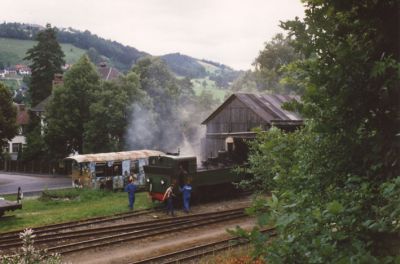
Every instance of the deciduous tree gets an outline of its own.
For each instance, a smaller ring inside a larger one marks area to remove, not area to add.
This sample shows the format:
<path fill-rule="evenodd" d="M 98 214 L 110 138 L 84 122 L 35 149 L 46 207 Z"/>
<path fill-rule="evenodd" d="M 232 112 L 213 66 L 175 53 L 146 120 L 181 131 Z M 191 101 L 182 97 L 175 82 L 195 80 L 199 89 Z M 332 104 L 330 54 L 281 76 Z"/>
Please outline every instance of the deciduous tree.
<path fill-rule="evenodd" d="M 45 140 L 51 152 L 58 158 L 62 158 L 75 151 L 83 154 L 84 136 L 84 129 L 85 125 L 90 119 L 90 107 L 94 102 L 96 93 L 100 92 L 100 78 L 95 67 L 85 55 L 65 73 L 64 84 L 55 87 L 52 98 L 46 110 L 46 119 L 47 127 L 45 133 Z"/>
<path fill-rule="evenodd" d="M 121 77 L 117 80 L 110 82 L 103 82 L 101 86 L 101 90 L 94 96 L 94 100 L 89 109 L 91 118 L 84 126 L 84 151 L 87 153 L 92 153 L 116 151 L 122 151 L 126 146 L 125 135 L 130 119 L 130 114 L 134 105 L 139 102 L 145 102 L 149 100 L 147 94 L 140 89 L 140 84 L 138 76 L 132 72 L 127 75 Z"/>
<path fill-rule="evenodd" d="M 11 92 L 9 90 L 3 83 L 0 83 L 0 147 L 7 143 L 7 141 L 12 139 L 16 135 L 17 131 L 16 117 L 17 113 L 16 107 L 13 104 Z"/>
<path fill-rule="evenodd" d="M 304 21 L 296 20 L 282 24 L 295 39 L 294 44 L 307 59 L 296 63 L 293 72 L 304 87 L 302 115 L 310 120 L 304 131 L 288 136 L 272 131 L 254 145 L 251 160 L 252 171 L 264 177 L 262 187 L 272 192 L 272 199 L 265 203 L 257 203 L 254 209 L 260 213 L 260 223 L 277 225 L 278 237 L 268 245 L 266 257 L 269 263 L 390 263 L 400 260 L 398 256 L 400 223 L 400 169 L 399 158 L 400 96 L 399 1 L 340 1 L 328 0 L 318 1 L 304 1 L 306 10 Z M 258 248 L 266 248 L 265 244 Z"/>
<path fill-rule="evenodd" d="M 289 93 L 295 91 L 296 88 L 289 84 L 282 82 L 282 80 L 285 76 L 284 68 L 291 63 L 301 58 L 300 53 L 293 48 L 290 43 L 290 38 L 286 37 L 282 33 L 275 35 L 271 41 L 265 43 L 265 48 L 261 51 L 259 55 L 255 60 L 253 64 L 255 67 L 255 75 L 259 90 L 267 90 L 279 93 Z"/>

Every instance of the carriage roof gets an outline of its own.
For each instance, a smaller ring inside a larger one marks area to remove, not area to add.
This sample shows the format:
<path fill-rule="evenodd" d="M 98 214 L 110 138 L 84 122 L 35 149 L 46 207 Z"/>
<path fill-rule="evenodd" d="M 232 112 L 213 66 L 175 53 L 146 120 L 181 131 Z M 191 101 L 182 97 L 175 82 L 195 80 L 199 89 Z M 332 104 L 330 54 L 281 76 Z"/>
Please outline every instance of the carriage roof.
<path fill-rule="evenodd" d="M 133 150 L 135 151 L 112 152 L 106 153 L 88 154 L 76 155 L 65 158 L 67 160 L 73 160 L 79 163 L 92 162 L 101 162 L 114 161 L 131 160 L 135 160 L 145 158 L 149 158 L 147 157 L 154 156 L 163 155 L 164 153 L 160 151 L 154 150 Z"/>

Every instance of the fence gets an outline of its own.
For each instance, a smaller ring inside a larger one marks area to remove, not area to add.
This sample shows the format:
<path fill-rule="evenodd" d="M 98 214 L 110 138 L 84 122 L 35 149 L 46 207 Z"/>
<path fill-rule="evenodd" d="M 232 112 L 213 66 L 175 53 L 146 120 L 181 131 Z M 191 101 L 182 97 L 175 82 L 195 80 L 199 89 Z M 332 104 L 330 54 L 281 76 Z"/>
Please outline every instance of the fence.
<path fill-rule="evenodd" d="M 0 162 L 0 170 L 3 170 L 9 172 L 33 173 L 44 174 L 59 174 L 66 175 L 67 173 L 66 168 L 58 162 L 33 161 L 28 161 L 8 160 L 4 160 Z"/>

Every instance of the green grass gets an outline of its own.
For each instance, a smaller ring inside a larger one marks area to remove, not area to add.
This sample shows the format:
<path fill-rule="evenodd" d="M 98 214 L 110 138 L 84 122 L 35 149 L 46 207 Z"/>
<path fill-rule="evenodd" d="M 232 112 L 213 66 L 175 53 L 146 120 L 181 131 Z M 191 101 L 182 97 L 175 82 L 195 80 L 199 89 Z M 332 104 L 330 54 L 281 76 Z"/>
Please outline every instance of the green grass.
<path fill-rule="evenodd" d="M 46 194 L 39 198 L 28 198 L 24 199 L 22 205 L 24 207 L 20 210 L 10 211 L 6 212 L 4 216 L 0 218 L 0 233 L 34 227 L 89 218 L 101 216 L 105 216 L 129 211 L 127 193 L 123 192 L 113 192 L 97 190 L 79 189 L 65 189 L 67 190 L 49 191 L 45 191 Z M 146 192 L 136 193 L 135 210 L 150 208 L 152 205 L 148 197 Z M 15 202 L 16 196 L 5 196 L 5 199 Z"/>
<path fill-rule="evenodd" d="M 22 63 L 28 63 L 22 59 L 26 56 L 26 51 L 36 45 L 37 41 L 27 40 L 10 39 L 6 38 L 0 38 L 0 59 L 6 66 L 8 62 L 11 65 Z M 72 64 L 76 62 L 82 55 L 86 53 L 86 51 L 82 49 L 76 47 L 70 44 L 61 44 L 62 49 L 65 55 L 65 60 L 67 64 Z"/>
<path fill-rule="evenodd" d="M 226 95 L 228 91 L 220 88 L 216 86 L 215 82 L 207 78 L 204 78 L 200 79 L 192 79 L 193 89 L 196 95 L 198 96 L 204 90 L 208 91 L 212 93 L 214 98 L 220 100 L 221 102 L 224 101 Z"/>

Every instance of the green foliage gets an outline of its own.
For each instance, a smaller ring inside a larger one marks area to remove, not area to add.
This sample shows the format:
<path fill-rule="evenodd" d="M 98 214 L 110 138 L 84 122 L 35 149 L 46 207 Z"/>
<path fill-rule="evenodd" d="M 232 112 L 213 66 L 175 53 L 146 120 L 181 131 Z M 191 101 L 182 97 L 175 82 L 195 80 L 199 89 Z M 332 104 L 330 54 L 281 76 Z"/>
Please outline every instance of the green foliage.
<path fill-rule="evenodd" d="M 50 158 L 47 146 L 43 138 L 42 133 L 42 129 L 40 125 L 38 125 L 40 121 L 36 115 L 32 114 L 30 117 L 30 128 L 26 134 L 26 145 L 24 148 L 22 155 L 22 159 L 26 161 L 37 160 L 44 160 Z"/>
<path fill-rule="evenodd" d="M 16 117 L 17 113 L 16 107 L 12 104 L 12 96 L 8 88 L 1 83 L 0 84 L 0 140 L 0 146 L 2 146 L 10 140 L 16 135 L 17 131 Z"/>
<path fill-rule="evenodd" d="M 54 254 L 48 254 L 46 250 L 39 250 L 35 249 L 34 244 L 34 238 L 36 237 L 32 229 L 26 229 L 18 235 L 22 241 L 22 246 L 19 253 L 15 255 L 6 255 L 0 256 L 0 264 L 18 264 L 22 263 L 27 264 L 34 264 L 38 263 L 45 264 L 57 264 L 61 263 L 61 255 L 56 253 Z"/>
<path fill-rule="evenodd" d="M 297 91 L 296 86 L 291 83 L 286 82 L 282 82 L 288 72 L 283 71 L 287 65 L 301 58 L 300 54 L 290 45 L 290 38 L 285 37 L 281 34 L 276 34 L 270 42 L 265 43 L 265 47 L 256 59 L 254 63 L 256 70 L 254 74 L 257 81 L 259 91 L 260 90 L 267 90 L 284 94 L 289 93 L 292 91 Z"/>
<path fill-rule="evenodd" d="M 178 143 L 182 141 L 182 135 L 177 128 L 181 126 L 178 113 L 178 106 L 183 93 L 181 83 L 172 75 L 164 61 L 158 58 L 146 58 L 139 61 L 132 71 L 138 75 L 140 82 L 141 89 L 146 92 L 151 99 L 153 105 L 149 109 L 147 116 L 154 116 L 156 127 L 147 127 L 147 131 L 151 131 L 152 137 L 151 142 L 139 142 L 142 140 L 134 139 L 131 145 L 135 148 L 141 148 L 145 146 L 156 146 L 161 149 L 172 151 L 176 151 Z M 140 123 L 141 121 L 134 117 L 135 122 Z M 136 135 L 139 131 L 135 131 Z"/>
<path fill-rule="evenodd" d="M 259 86 L 256 74 L 252 71 L 249 70 L 241 74 L 233 83 L 231 87 L 231 90 L 235 92 L 239 92 L 257 93 L 258 91 L 258 86 Z"/>
<path fill-rule="evenodd" d="M 100 78 L 93 64 L 91 64 L 87 56 L 83 56 L 65 75 L 64 80 L 64 84 L 55 87 L 52 97 L 46 109 L 47 113 L 46 119 L 47 125 L 45 133 L 45 140 L 51 153 L 57 158 L 63 158 L 75 151 L 83 154 L 84 140 L 85 124 L 91 120 L 90 107 L 98 92 L 100 92 Z"/>
<path fill-rule="evenodd" d="M 125 143 L 124 139 L 125 133 L 129 124 L 130 113 L 134 104 L 138 102 L 145 102 L 149 100 L 148 96 L 140 88 L 139 77 L 133 71 L 127 75 L 122 77 L 116 81 L 112 82 L 102 82 L 101 89 L 95 96 L 93 102 L 90 106 L 89 110 L 91 118 L 84 126 L 84 153 L 94 153 L 116 151 L 120 151 L 125 148 Z"/>
<path fill-rule="evenodd" d="M 297 20 L 287 22 L 282 25 L 295 37 L 294 46 L 309 59 L 295 64 L 291 69 L 305 89 L 301 107 L 302 113 L 310 121 L 303 130 L 290 134 L 283 134 L 273 129 L 268 134 L 260 133 L 250 156 L 251 169 L 255 174 L 255 185 L 259 189 L 273 193 L 272 199 L 254 209 L 260 216 L 260 224 L 275 225 L 279 235 L 268 247 L 266 258 L 269 263 L 392 263 L 400 260 L 398 250 L 400 242 L 398 238 L 400 213 L 398 206 L 400 189 L 399 182 L 400 171 L 398 129 L 400 125 L 399 113 L 400 53 L 398 46 L 398 15 L 399 1 L 304 1 L 307 10 L 304 22 Z"/>
<path fill-rule="evenodd" d="M 36 105 L 46 98 L 51 94 L 52 86 L 52 81 L 55 73 L 62 73 L 61 67 L 65 64 L 64 57 L 65 56 L 56 38 L 56 29 L 52 27 L 48 24 L 45 30 L 38 33 L 36 40 L 38 41 L 37 45 L 27 51 L 27 56 L 23 59 L 31 61 L 30 67 L 32 74 L 29 88 L 30 96 L 31 94 L 32 105 Z"/>

